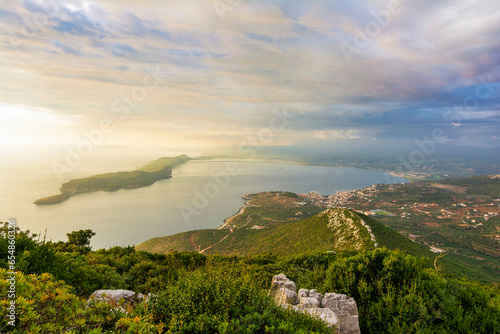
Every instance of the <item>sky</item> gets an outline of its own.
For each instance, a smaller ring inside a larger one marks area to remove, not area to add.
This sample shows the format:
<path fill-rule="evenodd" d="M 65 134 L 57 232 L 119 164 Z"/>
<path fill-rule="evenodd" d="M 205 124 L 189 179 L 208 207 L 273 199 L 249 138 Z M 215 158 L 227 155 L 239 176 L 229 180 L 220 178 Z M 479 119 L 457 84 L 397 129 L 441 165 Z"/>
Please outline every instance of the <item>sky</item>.
<path fill-rule="evenodd" d="M 3 147 L 49 145 L 79 145 L 84 140 L 96 145 L 118 145 L 135 147 L 200 148 L 253 142 L 257 145 L 331 144 L 345 145 L 362 142 L 411 142 L 432 138 L 452 144 L 493 147 L 500 145 L 500 6 L 499 0 L 405 1 L 343 1 L 202 0 L 162 1 L 134 0 L 110 1 L 0 0 L 0 143 Z"/>

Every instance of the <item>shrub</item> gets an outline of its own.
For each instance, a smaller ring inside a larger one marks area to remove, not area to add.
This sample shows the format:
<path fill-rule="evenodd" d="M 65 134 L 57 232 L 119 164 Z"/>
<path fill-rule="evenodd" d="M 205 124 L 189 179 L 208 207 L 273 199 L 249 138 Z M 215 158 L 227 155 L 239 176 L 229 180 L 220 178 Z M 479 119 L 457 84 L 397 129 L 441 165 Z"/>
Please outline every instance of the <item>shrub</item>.
<path fill-rule="evenodd" d="M 242 279 L 238 270 L 214 268 L 207 271 L 198 270 L 182 276 L 176 284 L 169 287 L 157 297 L 153 305 L 153 313 L 154 321 L 165 323 L 169 329 L 168 333 L 328 333 L 332 332 L 323 323 L 306 315 L 286 310 L 277 306 L 250 283 Z"/>
<path fill-rule="evenodd" d="M 490 302 L 492 294 L 479 285 L 445 278 L 433 270 L 425 268 L 425 260 L 406 255 L 400 251 L 392 251 L 385 249 L 377 249 L 373 251 L 364 252 L 352 257 L 340 259 L 330 265 L 324 276 L 321 291 L 343 293 L 355 298 L 358 306 L 361 331 L 375 333 L 492 333 L 500 332 L 500 309 Z"/>

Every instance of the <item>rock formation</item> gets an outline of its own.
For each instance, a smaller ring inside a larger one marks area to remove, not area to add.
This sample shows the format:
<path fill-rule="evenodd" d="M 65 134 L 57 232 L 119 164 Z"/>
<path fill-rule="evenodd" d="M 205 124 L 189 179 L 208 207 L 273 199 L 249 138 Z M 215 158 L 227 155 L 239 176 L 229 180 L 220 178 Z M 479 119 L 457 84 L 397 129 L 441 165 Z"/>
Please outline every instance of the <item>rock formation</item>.
<path fill-rule="evenodd" d="M 150 294 L 146 296 L 140 293 L 136 293 L 130 290 L 95 290 L 89 298 L 88 302 L 94 301 L 101 302 L 106 302 L 113 306 L 115 311 L 124 312 L 126 313 L 138 304 L 144 301 L 146 302 L 154 295 Z"/>
<path fill-rule="evenodd" d="M 324 296 L 314 289 L 310 290 L 304 289 L 300 289 L 297 295 L 296 286 L 294 282 L 289 280 L 284 274 L 274 275 L 269 294 L 273 298 L 276 304 L 284 307 L 291 308 L 299 312 L 307 313 L 320 319 L 326 322 L 330 328 L 335 329 L 332 333 L 341 334 L 360 334 L 358 312 L 355 300 L 351 297 L 342 294 L 330 293 L 326 293 Z"/>

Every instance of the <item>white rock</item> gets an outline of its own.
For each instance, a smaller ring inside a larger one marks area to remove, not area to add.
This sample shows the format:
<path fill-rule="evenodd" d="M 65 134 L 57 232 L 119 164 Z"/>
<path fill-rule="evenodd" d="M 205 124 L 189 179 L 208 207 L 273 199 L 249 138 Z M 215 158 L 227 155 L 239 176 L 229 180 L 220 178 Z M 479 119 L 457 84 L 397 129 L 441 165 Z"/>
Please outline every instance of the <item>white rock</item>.
<path fill-rule="evenodd" d="M 300 303 L 299 301 L 298 307 L 302 309 L 305 308 L 318 308 L 320 307 L 320 303 L 316 298 L 308 297 L 304 297 L 300 298 Z"/>
<path fill-rule="evenodd" d="M 136 302 L 136 294 L 134 291 L 128 290 L 96 290 L 90 297 L 90 298 L 94 298 L 100 300 L 119 302 L 122 298 L 125 301 L 132 302 Z"/>
<path fill-rule="evenodd" d="M 305 297 L 309 297 L 309 290 L 305 289 L 300 289 L 298 293 L 299 298 Z"/>
<path fill-rule="evenodd" d="M 319 303 L 321 303 L 323 298 L 323 295 L 319 293 L 318 293 L 316 289 L 311 289 L 309 293 L 309 297 L 311 297 L 317 299 Z"/>
<path fill-rule="evenodd" d="M 276 293 L 274 298 L 275 302 L 277 305 L 288 304 L 295 305 L 299 303 L 299 299 L 296 292 L 288 289 L 286 288 L 280 288 Z"/>
<path fill-rule="evenodd" d="M 329 328 L 331 328 L 338 325 L 338 320 L 334 312 L 327 308 L 308 308 L 303 310 L 305 311 L 303 312 L 309 313 L 309 314 L 318 318 L 326 322 Z"/>
<path fill-rule="evenodd" d="M 327 293 L 324 297 L 322 301 L 322 306 L 331 310 L 335 313 L 339 321 L 338 326 L 340 334 L 360 334 L 358 312 L 356 303 L 354 299 L 343 294 Z"/>

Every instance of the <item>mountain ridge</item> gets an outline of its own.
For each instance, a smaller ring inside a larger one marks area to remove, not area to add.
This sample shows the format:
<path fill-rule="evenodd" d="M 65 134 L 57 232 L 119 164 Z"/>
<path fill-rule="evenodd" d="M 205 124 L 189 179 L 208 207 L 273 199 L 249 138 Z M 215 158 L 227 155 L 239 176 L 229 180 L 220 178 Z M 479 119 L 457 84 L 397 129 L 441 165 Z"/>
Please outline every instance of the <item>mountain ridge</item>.
<path fill-rule="evenodd" d="M 433 257 L 434 254 L 425 247 L 413 242 L 390 228 L 365 215 L 343 208 L 330 208 L 310 217 L 294 221 L 279 222 L 268 225 L 261 229 L 247 227 L 243 228 L 210 229 L 190 231 L 168 236 L 150 239 L 136 246 L 137 250 L 159 253 L 167 253 L 172 250 L 183 251 L 195 251 L 207 254 L 236 255 L 253 255 L 265 253 L 272 253 L 278 255 L 285 255 L 315 252 L 357 252 L 363 250 L 372 250 L 378 247 L 386 247 L 390 249 L 402 249 L 415 256 Z"/>

